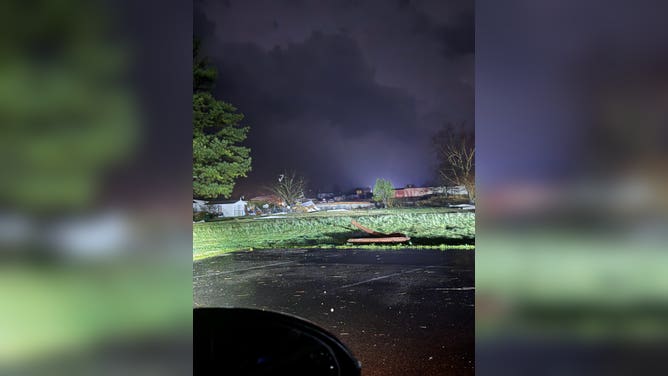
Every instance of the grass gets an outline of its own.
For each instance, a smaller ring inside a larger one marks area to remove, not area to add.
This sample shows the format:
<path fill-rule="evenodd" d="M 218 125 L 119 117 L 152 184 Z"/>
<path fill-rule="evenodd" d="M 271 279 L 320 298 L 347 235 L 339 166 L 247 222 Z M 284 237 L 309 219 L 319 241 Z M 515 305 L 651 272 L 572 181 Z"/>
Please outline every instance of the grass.
<path fill-rule="evenodd" d="M 377 231 L 386 233 L 401 232 L 411 237 L 410 248 L 449 249 L 473 249 L 475 234 L 475 214 L 445 208 L 431 209 L 354 210 L 342 212 L 321 212 L 302 214 L 288 214 L 286 218 L 258 219 L 252 217 L 232 218 L 219 221 L 193 224 L 193 255 L 196 260 L 232 251 L 243 250 L 282 248 L 355 248 L 386 249 L 406 248 L 408 245 L 392 246 L 383 245 L 353 246 L 347 243 L 347 238 L 367 236 L 350 224 L 353 219 L 364 225 Z"/>
<path fill-rule="evenodd" d="M 191 324 L 191 312 L 187 309 L 191 304 L 190 276 L 179 263 L 158 260 L 150 263 L 119 261 L 115 263 L 65 266 L 57 265 L 5 264 L 0 267 L 0 296 L 5 303 L 0 314 L 0 370 L 3 365 L 24 365 L 70 353 L 77 353 L 110 340 L 129 341 L 151 335 L 168 334 L 175 330 L 187 329 Z"/>
<path fill-rule="evenodd" d="M 600 233 L 550 227 L 531 231 L 524 229 L 487 229 L 477 245 L 483 251 L 476 258 L 476 335 L 482 340 L 502 337 L 557 338 L 600 341 L 604 340 L 641 341 L 668 340 L 668 276 L 665 272 L 668 261 L 664 239 L 652 239 L 646 235 L 639 239 L 619 233 Z"/>

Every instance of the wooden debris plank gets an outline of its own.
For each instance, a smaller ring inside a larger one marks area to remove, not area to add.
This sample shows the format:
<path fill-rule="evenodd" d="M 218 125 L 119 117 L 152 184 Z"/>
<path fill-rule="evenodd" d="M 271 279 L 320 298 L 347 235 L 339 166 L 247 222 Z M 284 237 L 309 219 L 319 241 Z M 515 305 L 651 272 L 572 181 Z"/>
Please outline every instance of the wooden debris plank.
<path fill-rule="evenodd" d="M 351 222 L 354 226 L 367 233 L 372 235 L 379 236 L 386 236 L 386 234 L 383 234 L 370 229 L 362 225 L 356 221 L 354 220 L 351 221 Z"/>

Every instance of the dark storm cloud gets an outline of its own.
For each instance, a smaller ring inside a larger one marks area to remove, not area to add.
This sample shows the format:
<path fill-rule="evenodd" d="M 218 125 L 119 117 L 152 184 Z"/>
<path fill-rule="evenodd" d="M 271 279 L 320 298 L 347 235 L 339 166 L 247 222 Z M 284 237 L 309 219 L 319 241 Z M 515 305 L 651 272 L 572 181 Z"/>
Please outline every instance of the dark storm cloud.
<path fill-rule="evenodd" d="M 474 54 L 475 50 L 475 35 L 471 31 L 475 26 L 474 15 L 472 11 L 463 16 L 462 22 L 454 26 L 442 26 L 440 30 L 442 34 L 444 43 L 444 48 L 446 52 L 452 55 L 469 54 Z"/>
<path fill-rule="evenodd" d="M 303 43 L 289 45 L 286 49 L 278 47 L 266 52 L 251 44 L 222 44 L 223 56 L 212 56 L 221 72 L 234 72 L 234 74 L 221 74 L 216 92 L 219 97 L 232 101 L 244 108 L 257 108 L 262 110 L 252 115 L 254 120 L 276 122 L 272 127 L 284 128 L 292 125 L 294 120 L 327 122 L 342 131 L 344 136 L 351 138 L 379 129 L 393 137 L 400 136 L 404 130 L 415 128 L 416 118 L 414 99 L 403 90 L 380 85 L 375 82 L 373 69 L 365 62 L 357 45 L 351 38 L 343 35 L 325 35 L 316 31 Z"/>
<path fill-rule="evenodd" d="M 442 53 L 446 56 L 455 58 L 461 55 L 473 55 L 475 51 L 475 35 L 472 31 L 475 27 L 475 20 L 473 10 L 462 12 L 457 20 L 451 23 L 443 24 L 438 22 L 424 13 L 416 12 L 414 22 L 415 24 L 414 29 L 418 34 L 423 34 L 428 38 L 440 41 Z"/>
<path fill-rule="evenodd" d="M 373 69 L 365 62 L 357 45 L 351 38 L 343 35 L 326 35 L 316 32 L 303 43 L 289 45 L 286 49 L 278 47 L 266 52 L 252 44 L 222 44 L 223 57 L 212 56 L 220 72 L 234 72 L 234 74 L 221 74 L 216 92 L 218 97 L 232 102 L 241 109 L 261 109 L 247 113 L 247 122 L 251 127 L 248 143 L 252 147 L 256 171 L 278 174 L 282 169 L 296 168 L 309 176 L 313 186 L 325 189 L 335 181 L 348 185 L 356 184 L 353 171 L 360 166 L 360 159 L 371 159 L 383 170 L 383 160 L 388 160 L 394 151 L 387 148 L 394 139 L 393 149 L 414 148 L 413 138 L 409 137 L 416 127 L 417 116 L 413 97 L 401 89 L 383 86 L 375 82 Z M 245 186 L 257 184 L 263 176 L 253 174 Z M 358 183 L 370 184 L 370 179 L 364 179 Z M 358 146 L 360 140 L 364 140 L 362 148 Z M 378 144 L 383 148 L 374 150 Z"/>
<path fill-rule="evenodd" d="M 203 2 L 200 0 L 195 0 L 193 8 L 193 36 L 196 38 L 202 38 L 213 34 L 215 30 L 215 24 L 208 19 L 204 13 L 203 7 Z"/>
<path fill-rule="evenodd" d="M 195 28 L 201 33 L 205 51 L 220 71 L 216 92 L 218 97 L 234 104 L 246 115 L 246 123 L 251 126 L 248 142 L 253 154 L 253 170 L 248 179 L 239 182 L 237 193 L 245 192 L 264 184 L 282 169 L 297 169 L 308 177 L 314 189 L 331 189 L 336 184 L 343 188 L 373 184 L 376 177 L 390 178 L 398 187 L 409 183 L 423 184 L 433 176 L 433 159 L 430 148 L 430 136 L 439 126 L 448 121 L 473 123 L 473 39 L 472 2 L 309 1 L 286 1 L 203 2 L 196 10 Z M 206 23 L 214 24 L 213 30 Z"/>

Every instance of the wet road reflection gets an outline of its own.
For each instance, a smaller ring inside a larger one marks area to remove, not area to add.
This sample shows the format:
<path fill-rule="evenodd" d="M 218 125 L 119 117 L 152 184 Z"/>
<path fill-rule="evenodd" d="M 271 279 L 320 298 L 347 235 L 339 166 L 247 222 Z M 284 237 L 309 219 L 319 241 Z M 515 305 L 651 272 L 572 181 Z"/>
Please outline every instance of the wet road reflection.
<path fill-rule="evenodd" d="M 272 250 L 268 251 L 238 252 L 194 263 L 194 306 L 244 307 L 272 310 L 296 315 L 314 322 L 336 335 L 348 345 L 363 365 L 363 375 L 468 375 L 474 373 L 474 251 L 442 251 L 296 250 Z"/>

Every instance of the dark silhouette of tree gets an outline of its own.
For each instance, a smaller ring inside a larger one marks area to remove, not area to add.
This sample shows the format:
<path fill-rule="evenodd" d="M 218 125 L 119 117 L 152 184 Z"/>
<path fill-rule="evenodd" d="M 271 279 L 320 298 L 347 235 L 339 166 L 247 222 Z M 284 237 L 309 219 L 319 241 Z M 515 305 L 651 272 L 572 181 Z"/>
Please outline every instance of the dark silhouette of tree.
<path fill-rule="evenodd" d="M 433 139 L 439 163 L 438 168 L 438 174 L 442 182 L 446 185 L 451 185 L 464 186 L 468 193 L 469 198 L 471 202 L 475 202 L 476 193 L 475 188 L 475 145 L 474 132 L 466 128 L 464 122 L 457 127 L 452 124 L 447 125 L 437 132 Z"/>
<path fill-rule="evenodd" d="M 229 197 L 239 176 L 244 178 L 251 169 L 250 149 L 242 145 L 247 136 L 249 128 L 239 124 L 244 117 L 233 105 L 215 99 L 211 92 L 217 74 L 214 68 L 208 66 L 207 60 L 199 56 L 199 41 L 194 44 L 193 70 L 194 80 L 193 109 L 193 193 L 195 197 L 204 198 Z"/>

